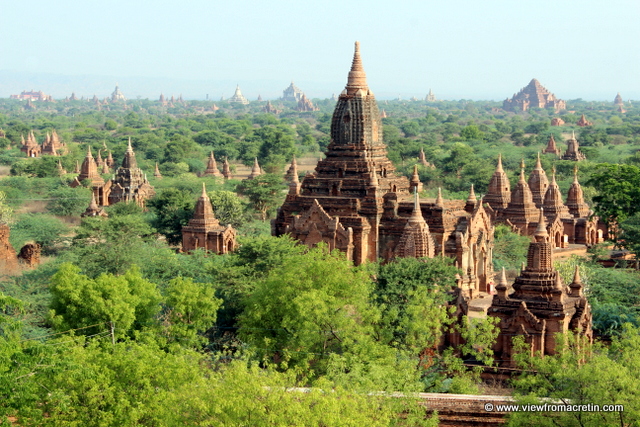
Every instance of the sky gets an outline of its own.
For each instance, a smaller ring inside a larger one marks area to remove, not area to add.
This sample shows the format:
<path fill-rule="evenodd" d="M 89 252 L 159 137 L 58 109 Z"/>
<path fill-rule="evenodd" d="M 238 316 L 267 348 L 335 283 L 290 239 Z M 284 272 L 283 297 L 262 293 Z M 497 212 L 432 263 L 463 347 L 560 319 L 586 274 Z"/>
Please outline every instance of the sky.
<path fill-rule="evenodd" d="M 127 98 L 152 98 L 182 94 L 186 99 L 215 99 L 232 96 L 237 83 L 248 98 L 276 99 L 292 80 L 312 98 L 326 98 L 344 89 L 356 39 L 360 41 L 362 56 L 370 87 L 378 99 L 424 97 L 431 88 L 438 99 L 504 100 L 536 78 L 560 99 L 612 100 L 619 91 L 625 99 L 640 99 L 640 24 L 640 2 L 636 0 L 568 0 L 510 1 L 494 0 L 385 1 L 335 0 L 310 1 L 273 0 L 265 1 L 233 0 L 103 0 L 99 1 L 73 0 L 0 0 L 0 98 L 32 88 L 55 96 L 109 96 L 117 82 Z"/>

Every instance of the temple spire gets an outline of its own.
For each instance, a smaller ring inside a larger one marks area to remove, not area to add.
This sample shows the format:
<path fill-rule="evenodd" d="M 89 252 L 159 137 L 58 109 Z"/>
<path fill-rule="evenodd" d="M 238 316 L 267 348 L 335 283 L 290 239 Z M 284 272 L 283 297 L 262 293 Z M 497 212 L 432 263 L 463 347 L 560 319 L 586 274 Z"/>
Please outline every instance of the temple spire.
<path fill-rule="evenodd" d="M 346 88 L 348 95 L 352 95 L 356 92 L 361 89 L 368 90 L 368 86 L 366 80 L 366 75 L 363 67 L 361 58 L 360 53 L 360 45 L 357 40 L 355 43 L 355 49 L 351 69 L 349 72 L 347 85 Z"/>
<path fill-rule="evenodd" d="M 540 213 L 538 221 L 538 224 L 534 234 L 534 239 L 535 237 L 536 241 L 541 242 L 546 241 L 546 240 L 549 236 L 546 227 L 546 220 L 545 220 L 543 208 L 540 208 Z"/>
<path fill-rule="evenodd" d="M 438 194 L 435 203 L 435 205 L 440 207 L 444 207 L 444 204 L 441 191 L 441 189 L 439 186 L 438 190 Z"/>

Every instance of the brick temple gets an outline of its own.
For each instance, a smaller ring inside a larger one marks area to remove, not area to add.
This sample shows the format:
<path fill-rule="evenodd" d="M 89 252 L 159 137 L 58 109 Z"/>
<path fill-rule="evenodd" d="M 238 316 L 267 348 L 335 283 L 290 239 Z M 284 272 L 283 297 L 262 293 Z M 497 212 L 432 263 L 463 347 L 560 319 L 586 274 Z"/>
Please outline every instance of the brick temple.
<path fill-rule="evenodd" d="M 553 109 L 557 112 L 566 109 L 566 102 L 557 98 L 555 95 L 542 86 L 538 80 L 533 78 L 528 85 L 523 88 L 511 98 L 507 99 L 503 102 L 503 109 L 508 111 L 521 112 L 527 111 L 530 108 Z"/>
<path fill-rule="evenodd" d="M 532 236 L 538 227 L 539 209 L 543 207 L 548 230 L 555 247 L 566 248 L 570 244 L 578 244 L 590 246 L 602 242 L 606 236 L 606 227 L 593 217 L 590 209 L 584 198 L 583 191 L 577 177 L 577 168 L 574 169 L 574 177 L 565 202 L 556 181 L 554 171 L 551 182 L 542 167 L 539 156 L 529 179 L 525 180 L 524 161 L 521 165 L 521 173 L 515 188 L 511 191 L 508 177 L 502 166 L 501 156 L 499 157 L 497 167 L 490 181 L 487 195 L 483 198 L 494 221 L 506 224 L 522 235 Z"/>
<path fill-rule="evenodd" d="M 539 210 L 538 224 L 528 250 L 527 263 L 513 284 L 510 292 L 503 268 L 500 281 L 496 287 L 496 293 L 487 314 L 499 318 L 500 333 L 494 347 L 496 359 L 504 366 L 515 366 L 512 338 L 517 335 L 523 336 L 532 354 L 551 355 L 556 353 L 556 334 L 572 331 L 582 338 L 579 342 L 592 341 L 591 308 L 584 293 L 577 265 L 572 283 L 568 286 L 564 285 L 560 276 L 553 266 L 553 258 L 554 246 L 552 236 L 548 235 L 543 208 Z"/>
<path fill-rule="evenodd" d="M 435 199 L 419 201 L 411 192 L 411 183 L 406 177 L 397 175 L 394 166 L 388 158 L 382 135 L 380 113 L 373 93 L 368 86 L 357 41 L 355 51 L 346 86 L 338 99 L 331 123 L 331 140 L 324 159 L 319 161 L 314 172 L 309 174 L 300 182 L 296 171 L 292 171 L 288 195 L 272 224 L 272 234 L 277 236 L 288 234 L 310 247 L 324 241 L 330 249 L 340 249 L 356 264 L 391 259 L 395 257 L 446 256 L 454 258 L 457 266 L 463 270 L 459 283 L 465 297 L 474 297 L 478 292 L 485 291 L 492 276 L 493 227 L 490 215 L 473 195 L 468 201 Z"/>

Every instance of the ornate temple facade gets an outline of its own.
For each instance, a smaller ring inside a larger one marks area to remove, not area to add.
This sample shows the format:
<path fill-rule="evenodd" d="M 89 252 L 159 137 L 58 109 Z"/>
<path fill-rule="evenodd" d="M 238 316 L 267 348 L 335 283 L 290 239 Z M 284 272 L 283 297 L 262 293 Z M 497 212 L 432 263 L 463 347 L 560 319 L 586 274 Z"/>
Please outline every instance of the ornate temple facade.
<path fill-rule="evenodd" d="M 205 186 L 203 182 L 202 193 L 196 204 L 193 218 L 189 221 L 188 225 L 182 228 L 182 250 L 188 252 L 198 249 L 202 249 L 219 254 L 224 254 L 233 251 L 236 247 L 236 230 L 230 225 L 222 226 L 215 217 L 210 199 L 207 195 Z"/>
<path fill-rule="evenodd" d="M 38 143 L 32 130 L 28 135 L 26 140 L 22 136 L 21 143 L 21 152 L 25 153 L 27 157 L 39 157 L 42 153 L 42 147 Z"/>
<path fill-rule="evenodd" d="M 582 114 L 581 117 L 576 123 L 578 126 L 583 127 L 592 126 L 593 124 L 593 122 L 587 120 L 585 114 Z"/>
<path fill-rule="evenodd" d="M 99 173 L 97 164 L 92 154 L 90 145 L 89 145 L 85 158 L 82 163 L 79 174 L 70 184 L 71 187 L 86 186 L 92 190 L 93 196 L 99 206 L 109 206 L 109 196 L 111 185 L 111 181 L 106 182 Z"/>
<path fill-rule="evenodd" d="M 459 283 L 464 295 L 470 298 L 480 291 L 485 291 L 492 276 L 493 227 L 490 216 L 479 202 L 445 201 L 440 197 L 430 200 L 417 201 L 410 192 L 411 184 L 406 177 L 396 175 L 395 168 L 387 156 L 386 147 L 383 141 L 380 114 L 374 95 L 368 86 L 360 55 L 359 43 L 356 48 L 346 87 L 338 99 L 331 123 L 331 140 L 324 159 L 320 160 L 315 170 L 299 182 L 297 171 L 291 171 L 288 196 L 272 223 L 272 234 L 277 236 L 288 234 L 310 247 L 324 241 L 329 248 L 342 250 L 355 264 L 411 256 L 450 256 L 464 272 Z"/>
<path fill-rule="evenodd" d="M 131 140 L 129 138 L 128 146 L 121 166 L 110 180 L 105 181 L 98 171 L 98 164 L 92 155 L 90 145 L 80 168 L 80 174 L 70 183 L 71 187 L 88 186 L 92 191 L 97 206 L 108 206 L 122 201 L 129 202 L 134 202 L 143 208 L 147 199 L 155 196 L 155 191 L 148 181 L 146 176 L 138 166 L 131 144 Z M 109 172 L 107 160 L 100 165 Z"/>
<path fill-rule="evenodd" d="M 138 166 L 131 144 L 131 140 L 129 139 L 127 149 L 121 167 L 119 167 L 111 181 L 110 190 L 108 197 L 108 201 L 109 205 L 120 202 L 134 202 L 140 206 L 144 207 L 146 200 L 156 195 L 154 189 L 149 183 L 146 176 Z"/>
<path fill-rule="evenodd" d="M 222 177 L 222 173 L 219 171 L 214 155 L 213 151 L 211 151 L 207 162 L 207 166 L 202 176 Z"/>
<path fill-rule="evenodd" d="M 526 111 L 530 108 L 551 108 L 556 111 L 566 110 L 566 102 L 555 97 L 555 95 L 542 86 L 537 79 L 532 79 L 531 82 L 511 98 L 507 99 L 503 102 L 503 109 L 516 112 L 522 111 Z"/>
<path fill-rule="evenodd" d="M 584 200 L 583 192 L 577 178 L 577 167 L 574 171 L 574 179 L 569 190 L 566 203 L 563 202 L 563 198 L 553 172 L 551 183 L 542 168 L 539 156 L 528 181 L 525 178 L 523 161 L 519 179 L 513 190 L 510 189 L 508 177 L 502 166 L 501 158 L 499 156 L 497 168 L 490 181 L 488 191 L 483 201 L 488 205 L 487 209 L 495 221 L 507 224 L 515 231 L 527 236 L 532 236 L 538 227 L 539 209 L 543 208 L 549 233 L 556 248 L 564 248 L 571 244 L 581 244 L 589 246 L 602 242 L 606 236 L 606 227 L 598 222 L 597 218 L 593 218 L 591 210 Z"/>
<path fill-rule="evenodd" d="M 572 133 L 572 137 L 567 140 L 567 149 L 562 157 L 562 160 L 569 160 L 578 161 L 585 160 L 586 156 L 579 149 L 579 143 L 575 137 L 575 133 Z"/>
<path fill-rule="evenodd" d="M 577 265 L 572 283 L 568 286 L 564 285 L 560 276 L 553 266 L 553 256 L 554 246 L 552 237 L 548 234 L 544 216 L 541 208 L 539 215 L 538 225 L 528 249 L 527 264 L 516 279 L 510 293 L 504 269 L 496 289 L 497 294 L 493 298 L 488 314 L 500 319 L 499 325 L 500 333 L 494 346 L 495 358 L 504 366 L 514 366 L 514 353 L 512 340 L 514 336 L 523 336 L 532 354 L 545 355 L 556 354 L 557 334 L 573 331 L 581 337 L 583 342 L 592 342 L 591 308 L 583 293 L 583 289 Z"/>
<path fill-rule="evenodd" d="M 543 151 L 543 153 L 552 154 L 557 155 L 555 156 L 560 156 L 561 152 L 561 151 L 557 146 L 557 145 L 554 137 L 552 133 L 549 138 L 547 143 L 547 147 Z"/>
<path fill-rule="evenodd" d="M 66 144 L 60 141 L 60 139 L 56 131 L 52 130 L 51 134 L 47 133 L 42 145 L 42 155 L 50 155 L 57 156 L 62 155 L 66 153 Z"/>

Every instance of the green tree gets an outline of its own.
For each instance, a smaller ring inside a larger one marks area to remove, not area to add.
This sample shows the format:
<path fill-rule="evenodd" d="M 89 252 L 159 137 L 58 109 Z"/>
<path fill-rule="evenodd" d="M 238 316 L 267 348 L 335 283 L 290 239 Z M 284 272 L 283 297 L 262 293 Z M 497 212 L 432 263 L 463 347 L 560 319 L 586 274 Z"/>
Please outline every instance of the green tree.
<path fill-rule="evenodd" d="M 262 221 L 266 221 L 270 211 L 274 209 L 281 201 L 283 197 L 283 192 L 285 186 L 280 175 L 272 174 L 264 174 L 250 180 L 245 180 L 239 185 L 238 189 L 240 193 L 248 198 L 253 207 L 259 214 Z"/>
<path fill-rule="evenodd" d="M 79 268 L 66 262 L 51 279 L 50 289 L 52 294 L 51 310 L 49 316 L 49 320 L 56 330 L 63 331 L 80 328 L 79 334 L 92 335 L 98 333 L 111 332 L 114 337 L 124 337 L 132 328 L 139 329 L 150 324 L 160 307 L 160 295 L 155 285 L 143 279 L 135 267 L 121 276 L 102 274 L 94 279 L 81 274 Z"/>
<path fill-rule="evenodd" d="M 532 355 L 526 350 L 527 346 L 521 338 L 516 341 L 518 364 L 523 369 L 521 375 L 515 382 L 516 393 L 520 404 L 532 403 L 545 404 L 542 400 L 548 398 L 565 403 L 576 405 L 623 405 L 624 409 L 609 412 L 599 411 L 572 411 L 552 413 L 542 412 L 510 413 L 509 426 L 577 426 L 634 425 L 640 422 L 640 396 L 637 385 L 640 368 L 640 336 L 637 329 L 628 326 L 620 338 L 614 338 L 610 349 L 597 345 L 591 348 L 580 337 L 570 337 L 565 340 L 558 340 L 559 346 L 556 356 L 546 356 Z"/>
<path fill-rule="evenodd" d="M 616 164 L 600 164 L 592 174 L 586 184 L 594 186 L 598 190 L 598 194 L 592 198 L 595 203 L 594 210 L 596 214 L 609 225 L 616 226 L 640 210 L 640 168 L 632 165 Z"/>
<path fill-rule="evenodd" d="M 181 241 L 181 230 L 193 216 L 195 197 L 190 191 L 173 188 L 167 188 L 162 190 L 159 194 L 147 203 L 149 207 L 155 215 L 151 223 L 153 227 L 166 237 L 169 244 L 178 245 Z"/>
<path fill-rule="evenodd" d="M 341 354 L 366 341 L 373 333 L 371 325 L 379 315 L 369 303 L 369 297 L 372 289 L 367 271 L 353 267 L 340 252 L 329 253 L 325 248 L 315 248 L 304 254 L 292 256 L 286 264 L 272 270 L 268 276 L 256 284 L 256 289 L 245 301 L 245 308 L 240 318 L 240 336 L 265 360 L 273 361 L 284 367 L 296 366 L 320 374 L 325 372 L 329 356 L 333 353 Z"/>
<path fill-rule="evenodd" d="M 68 232 L 69 227 L 59 219 L 50 215 L 44 214 L 26 214 L 19 217 L 19 218 L 11 228 L 10 241 L 15 248 L 19 248 L 28 242 L 34 242 L 41 246 L 43 253 L 47 255 L 53 254 L 60 248 L 57 248 L 65 239 L 64 235 Z"/>
<path fill-rule="evenodd" d="M 508 226 L 499 224 L 495 226 L 494 240 L 493 263 L 495 271 L 500 271 L 503 267 L 509 270 L 515 270 L 519 269 L 522 263 L 526 261 L 526 257 L 529 245 L 531 241 L 529 237 L 520 235 L 512 231 Z"/>
<path fill-rule="evenodd" d="M 214 297 L 215 291 L 212 285 L 194 282 L 191 278 L 178 277 L 170 281 L 166 290 L 165 305 L 165 312 L 163 316 L 165 328 L 169 340 L 181 341 L 188 346 L 193 346 L 199 342 L 203 344 L 204 340 L 198 336 L 215 325 L 218 310 L 223 300 Z"/>
<path fill-rule="evenodd" d="M 219 190 L 217 191 L 213 191 L 208 193 L 216 217 L 220 222 L 222 224 L 231 224 L 236 228 L 242 225 L 245 221 L 245 206 L 235 192 Z"/>
<path fill-rule="evenodd" d="M 621 232 L 620 239 L 621 245 L 632 253 L 636 255 L 636 259 L 640 259 L 640 212 L 637 212 L 625 220 L 620 225 Z"/>

